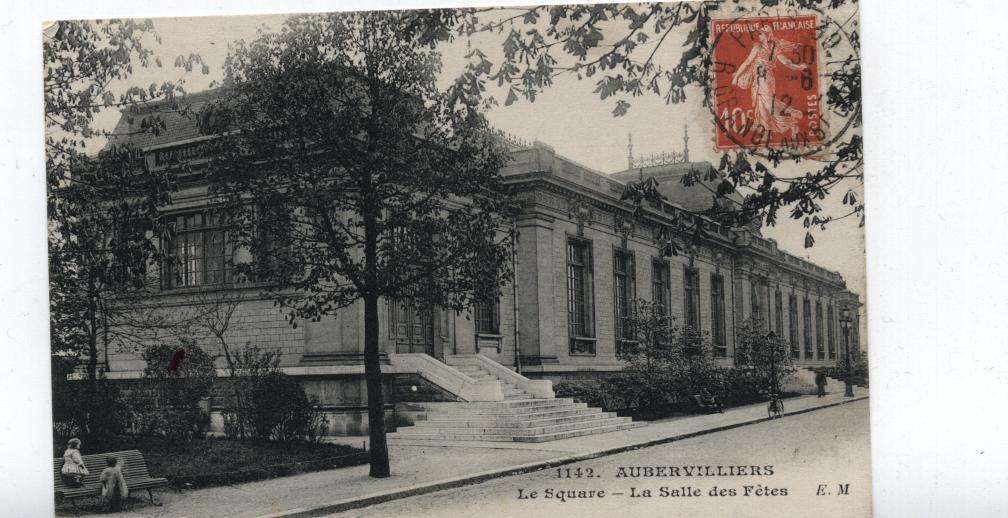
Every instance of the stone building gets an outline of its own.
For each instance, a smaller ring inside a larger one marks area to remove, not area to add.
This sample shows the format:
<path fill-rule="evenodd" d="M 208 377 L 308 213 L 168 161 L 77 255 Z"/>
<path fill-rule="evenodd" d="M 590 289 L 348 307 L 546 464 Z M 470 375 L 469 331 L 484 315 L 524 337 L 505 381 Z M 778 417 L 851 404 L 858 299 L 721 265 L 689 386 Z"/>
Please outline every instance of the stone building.
<path fill-rule="evenodd" d="M 684 187 L 679 178 L 690 168 L 709 168 L 711 164 L 689 161 L 688 151 L 637 163 L 631 158 L 625 171 L 606 175 L 561 156 L 546 144 L 512 142 L 512 162 L 500 172 L 516 189 L 525 209 L 517 221 L 516 279 L 497 303 L 474 308 L 472 317 L 435 308 L 383 303 L 380 318 L 390 403 L 421 400 L 496 401 L 526 397 L 553 397 L 548 381 L 599 376 L 622 368 L 616 352 L 628 333 L 620 321 L 635 297 L 662 302 L 680 323 L 692 324 L 710 335 L 718 362 L 731 365 L 740 323 L 756 314 L 792 344 L 792 355 L 798 366 L 832 365 L 844 354 L 839 319 L 842 308 L 852 309 L 852 350 L 857 348 L 857 296 L 849 291 L 840 275 L 778 249 L 774 241 L 761 236 L 758 228 L 729 228 L 707 221 L 709 240 L 674 257 L 661 257 L 656 234 L 664 226 L 709 206 L 713 199 L 703 186 Z M 189 160 L 191 172 L 165 213 L 176 219 L 176 242 L 164 244 L 184 255 L 172 276 L 163 270 L 157 304 L 176 308 L 206 302 L 208 292 L 223 299 L 240 293 L 242 300 L 235 313 L 228 340 L 237 345 L 251 344 L 281 352 L 283 371 L 299 378 L 308 393 L 317 396 L 330 417 L 333 434 L 361 434 L 366 430 L 365 385 L 363 375 L 363 303 L 341 310 L 335 318 L 290 326 L 282 312 L 252 284 L 234 284 L 229 274 L 225 231 L 207 207 L 207 186 L 199 173 L 206 163 L 198 150 L 207 137 L 199 135 L 191 118 L 163 113 L 166 129 L 158 135 L 142 134 L 132 137 L 150 168 L 166 167 L 179 158 Z M 632 217 L 632 206 L 619 200 L 626 181 L 653 177 L 670 203 L 645 208 L 641 217 Z M 108 350 L 108 378 L 139 378 L 145 363 L 136 353 Z M 115 133 L 128 134 L 139 118 L 124 115 Z M 213 340 L 203 339 L 200 344 L 210 352 L 219 352 Z M 189 98 L 197 111 L 204 99 L 198 94 Z"/>

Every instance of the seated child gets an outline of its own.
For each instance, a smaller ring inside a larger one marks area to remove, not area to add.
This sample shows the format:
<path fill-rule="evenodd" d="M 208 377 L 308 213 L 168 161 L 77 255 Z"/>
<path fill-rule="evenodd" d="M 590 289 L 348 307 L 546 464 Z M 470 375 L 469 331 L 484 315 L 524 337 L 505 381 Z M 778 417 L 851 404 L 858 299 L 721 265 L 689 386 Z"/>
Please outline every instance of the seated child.
<path fill-rule="evenodd" d="M 61 469 L 61 476 L 65 484 L 69 487 L 82 487 L 84 476 L 90 474 L 84 463 L 80 452 L 81 442 L 78 438 L 73 438 L 68 441 L 68 445 L 64 455 L 64 463 Z"/>

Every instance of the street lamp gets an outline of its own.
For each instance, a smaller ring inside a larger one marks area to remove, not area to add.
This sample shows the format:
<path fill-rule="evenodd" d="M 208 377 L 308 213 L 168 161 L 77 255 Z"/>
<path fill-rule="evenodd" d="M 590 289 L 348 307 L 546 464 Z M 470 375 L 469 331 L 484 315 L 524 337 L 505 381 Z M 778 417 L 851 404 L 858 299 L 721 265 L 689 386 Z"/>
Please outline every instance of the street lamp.
<path fill-rule="evenodd" d="M 850 335 L 850 328 L 852 323 L 851 318 L 850 309 L 846 307 L 841 310 L 840 324 L 843 330 L 845 346 L 845 350 L 846 368 L 847 374 L 845 382 L 845 397 L 853 397 L 853 388 L 852 379 L 853 377 L 849 335 Z"/>

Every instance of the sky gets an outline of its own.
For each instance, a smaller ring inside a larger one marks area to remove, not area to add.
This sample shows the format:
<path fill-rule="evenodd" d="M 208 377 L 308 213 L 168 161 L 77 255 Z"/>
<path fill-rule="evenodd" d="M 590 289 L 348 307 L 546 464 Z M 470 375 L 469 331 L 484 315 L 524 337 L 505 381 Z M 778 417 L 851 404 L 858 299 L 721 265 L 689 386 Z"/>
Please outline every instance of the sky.
<path fill-rule="evenodd" d="M 529 141 L 541 141 L 553 147 L 557 153 L 603 173 L 617 172 L 627 168 L 628 136 L 632 134 L 634 156 L 683 150 L 683 134 L 688 131 L 690 160 L 717 162 L 721 157 L 713 148 L 713 125 L 711 112 L 702 106 L 700 90 L 687 91 L 687 101 L 671 105 L 654 95 L 626 99 L 632 104 L 629 113 L 620 117 L 613 116 L 614 99 L 599 100 L 592 79 L 580 80 L 572 76 L 561 76 L 552 87 L 542 92 L 533 103 L 523 99 L 509 106 L 499 105 L 488 112 L 487 117 L 494 126 Z M 162 40 L 160 45 L 151 40 L 150 46 L 165 64 L 165 69 L 135 67 L 133 76 L 116 88 L 182 79 L 188 92 L 203 91 L 223 78 L 222 68 L 231 41 L 255 39 L 258 30 L 277 30 L 287 17 L 280 15 L 178 18 L 154 18 L 154 25 Z M 764 236 L 777 240 L 779 248 L 842 274 L 850 290 L 865 298 L 865 259 L 864 234 L 855 217 L 833 222 L 826 231 L 817 233 L 814 247 L 804 248 L 805 230 L 799 221 L 790 220 L 782 211 L 777 226 L 763 228 Z M 471 41 L 458 40 L 440 49 L 444 63 L 444 81 L 449 81 L 464 65 L 463 55 L 469 44 L 479 47 L 493 59 L 493 49 L 501 42 L 498 35 Z M 175 56 L 198 53 L 210 67 L 210 73 L 205 75 L 197 71 L 188 73 L 170 66 Z M 667 63 L 678 59 L 681 43 L 669 38 L 656 54 L 657 61 Z M 845 214 L 840 201 L 847 187 L 837 186 L 832 196 L 821 202 L 828 214 Z M 118 118 L 116 110 L 106 110 L 98 115 L 97 126 L 111 130 Z M 787 176 L 801 173 L 805 170 L 784 165 L 778 172 Z M 487 93 L 503 100 L 506 92 L 490 87 Z M 862 337 L 866 337 L 866 311 L 862 308 Z M 93 149 L 99 149 L 102 142 L 96 141 Z"/>

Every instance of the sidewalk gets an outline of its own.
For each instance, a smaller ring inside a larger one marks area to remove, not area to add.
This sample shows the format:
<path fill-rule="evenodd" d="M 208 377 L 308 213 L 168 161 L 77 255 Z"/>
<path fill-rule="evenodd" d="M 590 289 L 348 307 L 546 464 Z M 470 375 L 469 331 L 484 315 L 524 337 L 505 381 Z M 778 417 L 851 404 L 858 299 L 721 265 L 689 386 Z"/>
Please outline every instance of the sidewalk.
<path fill-rule="evenodd" d="M 215 516 L 317 516 L 391 500 L 479 482 L 513 474 L 528 472 L 750 424 L 768 419 L 765 403 L 731 409 L 722 414 L 686 416 L 652 422 L 648 426 L 619 432 L 580 437 L 544 443 L 512 443 L 463 441 L 418 445 L 402 444 L 390 447 L 393 477 L 385 479 L 370 479 L 366 465 L 221 487 L 181 492 L 162 491 L 154 497 L 164 505 L 158 506 L 134 501 L 129 511 L 121 515 L 143 517 L 176 516 L 208 517 Z M 784 400 L 786 416 L 868 398 L 868 390 L 856 389 L 854 398 L 844 398 L 842 387 L 823 398 L 805 396 Z M 357 445 L 361 438 L 350 438 Z"/>

